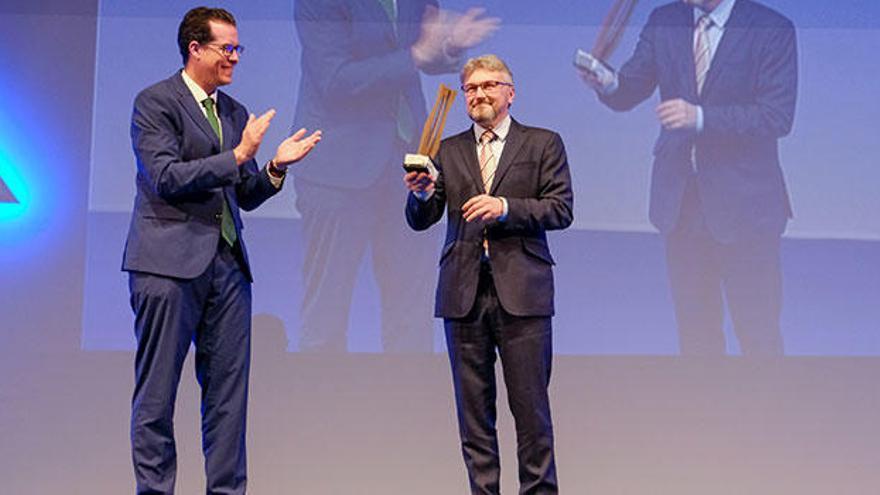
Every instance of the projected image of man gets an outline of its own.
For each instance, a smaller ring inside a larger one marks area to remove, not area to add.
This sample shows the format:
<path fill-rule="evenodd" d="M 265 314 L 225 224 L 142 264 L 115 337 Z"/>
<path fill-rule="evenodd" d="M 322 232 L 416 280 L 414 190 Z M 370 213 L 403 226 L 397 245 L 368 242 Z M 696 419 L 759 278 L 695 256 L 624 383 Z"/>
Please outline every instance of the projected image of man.
<path fill-rule="evenodd" d="M 460 14 L 438 8 L 436 0 L 298 0 L 295 4 L 296 29 L 302 45 L 301 78 L 294 127 L 319 126 L 326 131 L 326 142 L 307 164 L 295 170 L 296 206 L 302 217 L 305 251 L 302 273 L 304 291 L 300 307 L 299 350 L 307 352 L 344 352 L 348 349 L 349 311 L 361 261 L 368 256 L 379 295 L 382 349 L 387 352 L 432 352 L 434 339 L 429 310 L 431 258 L 436 249 L 436 239 L 415 235 L 398 221 L 404 194 L 398 181 L 403 154 L 415 151 L 426 115 L 420 75 L 453 72 L 460 66 L 464 50 L 478 44 L 497 28 L 497 21 L 476 9 Z"/>
<path fill-rule="evenodd" d="M 573 219 L 573 196 L 568 164 L 562 140 L 556 132 L 520 124 L 508 114 L 516 93 L 508 65 L 492 54 L 469 60 L 460 72 L 468 115 L 475 125 L 443 141 L 435 160 L 439 175 L 411 172 L 403 178 L 410 192 L 406 204 L 406 220 L 413 229 L 423 231 L 447 215 L 447 233 L 440 260 L 435 316 L 443 318 L 454 387 L 462 451 L 473 494 L 499 494 L 500 464 L 496 427 L 495 353 L 500 354 L 507 391 L 517 433 L 520 493 L 527 494 L 558 493 L 554 451 L 554 440 L 548 394 L 552 357 L 551 318 L 554 312 L 553 263 L 545 232 L 568 227 Z"/>
<path fill-rule="evenodd" d="M 261 170 L 254 159 L 275 111 L 271 110 L 257 118 L 218 87 L 230 84 L 241 53 L 234 16 L 222 9 L 200 7 L 188 11 L 179 25 L 178 42 L 185 68 L 140 92 L 135 100 L 131 124 L 131 137 L 137 165 L 136 194 L 122 268 L 129 272 L 130 302 L 134 313 L 137 348 L 131 418 L 131 446 L 138 494 L 174 494 L 176 459 L 173 418 L 176 394 L 182 367 L 191 343 L 195 345 L 195 368 L 202 392 L 202 428 L 207 494 L 244 494 L 246 485 L 245 436 L 251 328 L 251 276 L 239 209 L 253 210 L 281 189 L 288 166 L 304 157 L 322 137 L 319 130 L 306 137 L 304 128 L 279 144 L 273 159 Z"/>
<path fill-rule="evenodd" d="M 688 0 L 666 4 L 652 11 L 632 56 L 617 73 L 606 70 L 581 73 L 585 81 L 596 90 L 602 103 L 617 111 L 629 111 L 659 89 L 661 103 L 655 108 L 661 131 L 655 145 L 649 217 L 665 238 L 668 273 L 678 327 L 681 354 L 693 355 L 722 355 L 727 350 L 722 327 L 725 301 L 743 355 L 782 356 L 783 342 L 780 326 L 782 283 L 780 260 L 780 238 L 792 213 L 779 159 L 778 140 L 790 133 L 794 118 L 798 78 L 796 35 L 790 19 L 753 0 Z"/>

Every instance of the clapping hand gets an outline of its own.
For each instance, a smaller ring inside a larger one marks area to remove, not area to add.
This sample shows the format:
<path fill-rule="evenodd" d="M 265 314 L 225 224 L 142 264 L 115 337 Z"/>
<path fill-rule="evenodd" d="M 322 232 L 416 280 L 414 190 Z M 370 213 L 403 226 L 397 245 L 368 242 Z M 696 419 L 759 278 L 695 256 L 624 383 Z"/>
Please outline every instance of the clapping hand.
<path fill-rule="evenodd" d="M 322 130 L 317 130 L 306 137 L 306 128 L 302 128 L 286 139 L 278 146 L 275 157 L 273 160 L 275 166 L 279 171 L 284 172 L 288 166 L 299 161 L 307 155 L 316 145 L 322 139 Z"/>

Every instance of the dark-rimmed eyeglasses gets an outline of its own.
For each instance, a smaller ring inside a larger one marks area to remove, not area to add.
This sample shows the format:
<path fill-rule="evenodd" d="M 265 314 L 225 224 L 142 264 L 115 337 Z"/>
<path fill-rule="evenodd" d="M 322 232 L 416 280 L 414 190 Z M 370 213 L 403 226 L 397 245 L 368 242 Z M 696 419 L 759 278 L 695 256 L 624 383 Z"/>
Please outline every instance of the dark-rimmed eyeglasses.
<path fill-rule="evenodd" d="M 202 45 L 218 49 L 221 54 L 230 59 L 235 53 L 240 56 L 245 52 L 245 47 L 241 45 L 223 44 L 211 43 L 207 43 Z"/>
<path fill-rule="evenodd" d="M 485 94 L 500 89 L 500 86 L 506 86 L 511 87 L 515 86 L 511 83 L 495 80 L 488 80 L 480 83 L 474 83 L 464 84 L 459 88 L 467 95 L 472 95 L 476 93 L 478 89 L 482 89 Z"/>

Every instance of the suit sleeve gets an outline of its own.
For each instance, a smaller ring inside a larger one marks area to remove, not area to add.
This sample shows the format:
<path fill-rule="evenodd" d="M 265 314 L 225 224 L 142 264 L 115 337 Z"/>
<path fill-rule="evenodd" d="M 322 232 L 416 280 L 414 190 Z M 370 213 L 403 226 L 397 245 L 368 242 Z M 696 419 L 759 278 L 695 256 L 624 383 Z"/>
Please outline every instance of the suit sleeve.
<path fill-rule="evenodd" d="M 439 174 L 435 184 L 434 192 L 428 200 L 424 201 L 418 200 L 412 192 L 408 193 L 405 214 L 408 225 L 414 230 L 419 231 L 426 230 L 441 219 L 446 205 L 446 194 L 444 176 L 440 163 L 438 162 L 434 164 L 437 167 Z"/>
<path fill-rule="evenodd" d="M 508 218 L 499 224 L 495 227 L 522 233 L 536 233 L 547 230 L 565 229 L 573 222 L 573 194 L 570 173 L 566 155 L 561 138 L 558 134 L 552 132 L 543 149 L 540 165 L 541 169 L 539 191 L 535 198 L 508 198 Z"/>
<path fill-rule="evenodd" d="M 278 193 L 282 187 L 276 187 L 272 184 L 265 166 L 259 170 L 255 161 L 251 160 L 240 167 L 241 171 L 241 180 L 236 186 L 236 193 L 238 204 L 243 210 L 248 211 L 254 210 L 269 198 Z"/>
<path fill-rule="evenodd" d="M 787 21 L 781 25 L 770 28 L 757 28 L 760 34 L 766 36 L 766 40 L 762 45 L 761 52 L 755 55 L 759 60 L 753 100 L 746 103 L 738 103 L 726 105 L 703 105 L 704 125 L 703 134 L 710 136 L 745 136 L 778 138 L 787 135 L 791 130 L 794 117 L 797 94 L 798 75 L 796 37 L 794 26 Z"/>
<path fill-rule="evenodd" d="M 404 84 L 417 73 L 410 51 L 410 45 L 401 45 L 394 51 L 356 59 L 353 32 L 357 20 L 352 18 L 352 12 L 343 2 L 322 0 L 296 0 L 294 18 L 303 53 L 303 72 L 313 75 L 325 97 L 341 96 L 348 97 L 373 93 Z"/>
<path fill-rule="evenodd" d="M 186 161 L 182 159 L 181 125 L 172 115 L 172 108 L 178 103 L 153 91 L 146 91 L 137 96 L 134 106 L 131 129 L 132 141 L 139 172 L 159 196 L 167 200 L 186 195 L 232 185 L 239 181 L 239 169 L 231 150 L 203 158 Z"/>
<path fill-rule="evenodd" d="M 655 50 L 657 31 L 656 11 L 651 14 L 645 26 L 642 30 L 633 55 L 624 64 L 618 72 L 618 89 L 611 94 L 600 94 L 599 99 L 610 108 L 616 111 L 626 111 L 630 110 L 651 96 L 657 87 L 657 66 Z"/>

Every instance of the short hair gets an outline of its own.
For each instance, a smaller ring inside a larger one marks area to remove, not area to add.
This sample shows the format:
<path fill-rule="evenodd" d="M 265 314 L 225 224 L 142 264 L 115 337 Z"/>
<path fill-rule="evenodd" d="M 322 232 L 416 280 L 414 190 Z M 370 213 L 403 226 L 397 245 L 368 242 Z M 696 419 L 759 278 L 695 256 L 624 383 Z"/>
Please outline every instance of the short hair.
<path fill-rule="evenodd" d="M 478 69 L 482 69 L 490 71 L 496 71 L 505 73 L 510 77 L 511 83 L 513 80 L 513 74 L 507 65 L 497 56 L 493 54 L 486 54 L 481 56 L 472 58 L 467 61 L 462 68 L 460 74 L 460 80 L 463 84 L 471 74 Z"/>
<path fill-rule="evenodd" d="M 191 41 L 195 41 L 200 44 L 204 44 L 213 40 L 213 35 L 211 31 L 210 21 L 214 21 L 229 24 L 236 27 L 236 22 L 234 16 L 226 10 L 221 8 L 197 7 L 190 10 L 186 13 L 179 26 L 178 33 L 178 44 L 184 65 L 187 64 L 189 57 L 189 45 Z"/>

